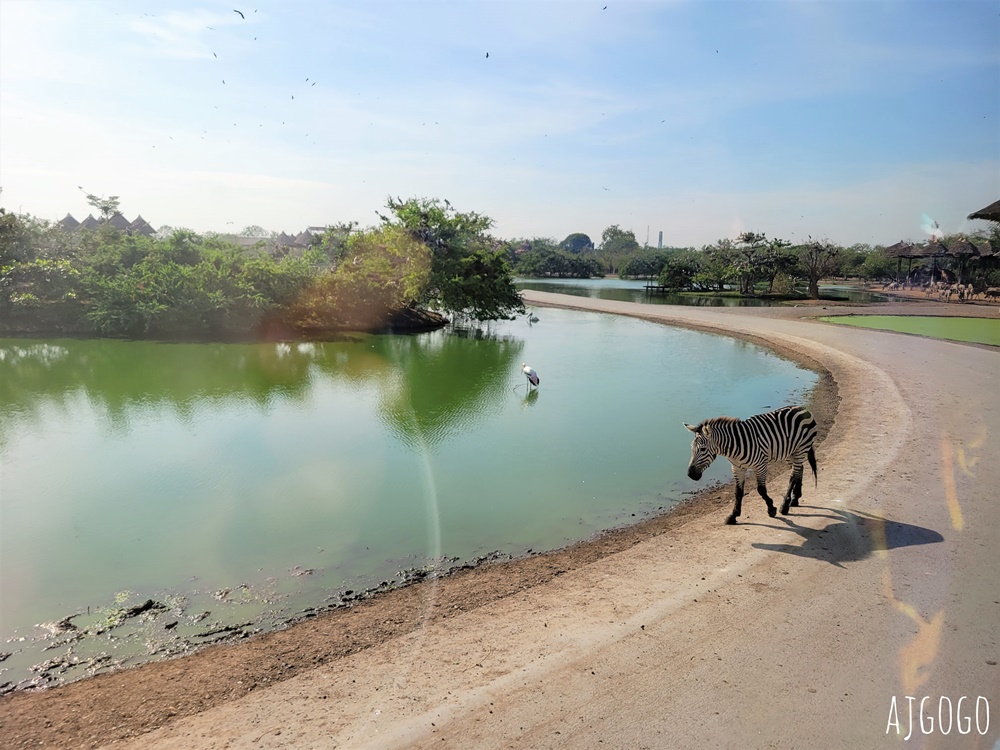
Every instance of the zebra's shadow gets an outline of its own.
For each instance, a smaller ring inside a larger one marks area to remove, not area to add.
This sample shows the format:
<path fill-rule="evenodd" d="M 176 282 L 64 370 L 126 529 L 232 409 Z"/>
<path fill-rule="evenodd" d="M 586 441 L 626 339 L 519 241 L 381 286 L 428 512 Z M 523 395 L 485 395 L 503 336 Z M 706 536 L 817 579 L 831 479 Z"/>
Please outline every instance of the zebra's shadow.
<path fill-rule="evenodd" d="M 774 551 L 828 562 L 838 567 L 843 567 L 843 563 L 864 560 L 877 550 L 887 550 L 942 542 L 945 538 L 937 531 L 916 525 L 895 521 L 864 513 L 836 508 L 823 508 L 812 506 L 799 506 L 811 510 L 825 511 L 821 513 L 797 513 L 791 516 L 779 516 L 775 520 L 780 521 L 803 539 L 801 544 L 777 544 L 757 542 L 751 543 L 754 548 Z M 795 523 L 795 517 L 828 518 L 835 521 L 820 529 L 812 529 Z"/>

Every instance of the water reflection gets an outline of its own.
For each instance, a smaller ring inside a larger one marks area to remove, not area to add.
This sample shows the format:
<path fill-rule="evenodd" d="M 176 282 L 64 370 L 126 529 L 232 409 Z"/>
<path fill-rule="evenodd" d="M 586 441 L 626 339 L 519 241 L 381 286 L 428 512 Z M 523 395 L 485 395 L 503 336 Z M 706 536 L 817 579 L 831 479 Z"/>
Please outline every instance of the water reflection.
<path fill-rule="evenodd" d="M 384 342 L 386 356 L 398 370 L 399 376 L 393 387 L 381 391 L 379 416 L 398 438 L 411 447 L 433 446 L 452 434 L 463 431 L 489 413 L 500 411 L 509 394 L 511 375 L 523 349 L 524 341 L 509 335 L 502 336 L 483 332 L 442 331 L 417 337 L 394 337 Z"/>
<path fill-rule="evenodd" d="M 498 406 L 507 395 L 509 378 L 524 342 L 511 336 L 445 330 L 416 336 L 368 336 L 357 342 L 313 342 L 266 344 L 174 344 L 104 340 L 61 340 L 57 342 L 0 341 L 0 445 L 15 427 L 39 423 L 49 414 L 68 420 L 81 396 L 116 434 L 127 433 L 135 416 L 154 410 L 171 412 L 180 422 L 188 424 L 196 410 L 255 407 L 266 412 L 279 402 L 305 403 L 317 380 L 340 381 L 358 390 L 373 388 L 377 394 L 379 417 L 392 432 L 411 446 L 435 443 Z"/>

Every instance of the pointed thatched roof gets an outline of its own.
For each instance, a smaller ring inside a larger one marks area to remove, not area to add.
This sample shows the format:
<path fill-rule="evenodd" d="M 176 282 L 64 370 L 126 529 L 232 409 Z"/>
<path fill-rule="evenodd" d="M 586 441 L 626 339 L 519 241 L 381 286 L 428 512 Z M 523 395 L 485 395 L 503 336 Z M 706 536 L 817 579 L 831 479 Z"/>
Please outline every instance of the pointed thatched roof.
<path fill-rule="evenodd" d="M 916 247 L 912 257 L 919 258 L 928 257 L 943 256 L 949 254 L 948 248 L 943 244 L 936 240 L 931 240 L 923 245 Z"/>
<path fill-rule="evenodd" d="M 974 243 L 978 250 L 980 257 L 990 257 L 995 255 L 995 251 L 988 240 L 982 240 Z"/>
<path fill-rule="evenodd" d="M 294 239 L 293 244 L 300 246 L 308 246 L 312 236 L 308 231 L 304 231 L 296 235 Z"/>
<path fill-rule="evenodd" d="M 953 238 L 949 241 L 947 246 L 949 254 L 955 256 L 963 255 L 966 256 L 980 256 L 979 248 L 965 237 L 959 236 Z"/>
<path fill-rule="evenodd" d="M 914 257 L 915 246 L 911 243 L 905 241 L 901 241 L 885 248 L 885 253 L 887 257 L 898 258 L 903 258 Z"/>
<path fill-rule="evenodd" d="M 117 212 L 110 218 L 109 223 L 115 228 L 124 231 L 129 229 L 130 223 L 120 212 Z"/>
<path fill-rule="evenodd" d="M 88 217 L 81 222 L 79 228 L 84 229 L 95 229 L 100 226 L 100 222 L 94 218 L 92 214 L 89 214 Z"/>
<path fill-rule="evenodd" d="M 80 226 L 80 222 L 75 219 L 71 214 L 67 213 L 66 217 L 59 221 L 57 225 L 64 229 L 72 231 Z"/>
<path fill-rule="evenodd" d="M 981 219 L 996 222 L 1000 222 L 1000 200 L 998 200 L 986 207 L 968 215 L 968 219 Z"/>
<path fill-rule="evenodd" d="M 146 236 L 151 236 L 155 234 L 155 229 L 140 215 L 128 226 L 128 231 L 133 234 L 138 234 Z"/>

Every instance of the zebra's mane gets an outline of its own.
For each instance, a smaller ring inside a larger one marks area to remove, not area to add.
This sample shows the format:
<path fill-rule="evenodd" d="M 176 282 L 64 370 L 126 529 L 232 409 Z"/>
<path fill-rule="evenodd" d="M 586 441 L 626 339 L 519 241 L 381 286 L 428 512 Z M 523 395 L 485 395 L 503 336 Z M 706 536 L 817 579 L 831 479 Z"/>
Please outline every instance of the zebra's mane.
<path fill-rule="evenodd" d="M 714 426 L 726 424 L 734 424 L 738 423 L 742 420 L 737 417 L 722 416 L 718 417 L 712 418 L 703 421 L 702 423 L 698 425 L 697 429 L 701 430 L 704 426 Z"/>

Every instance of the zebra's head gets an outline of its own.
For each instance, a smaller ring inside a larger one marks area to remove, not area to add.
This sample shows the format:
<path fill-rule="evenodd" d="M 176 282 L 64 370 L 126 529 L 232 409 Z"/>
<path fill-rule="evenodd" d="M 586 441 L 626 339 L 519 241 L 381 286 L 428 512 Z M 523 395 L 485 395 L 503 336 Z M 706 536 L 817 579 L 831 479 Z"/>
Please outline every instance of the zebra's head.
<path fill-rule="evenodd" d="M 704 472 L 717 456 L 717 450 L 711 437 L 711 426 L 706 424 L 695 426 L 684 423 L 684 426 L 696 435 L 692 443 L 692 454 L 687 473 L 692 480 L 699 480 Z"/>

